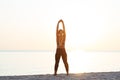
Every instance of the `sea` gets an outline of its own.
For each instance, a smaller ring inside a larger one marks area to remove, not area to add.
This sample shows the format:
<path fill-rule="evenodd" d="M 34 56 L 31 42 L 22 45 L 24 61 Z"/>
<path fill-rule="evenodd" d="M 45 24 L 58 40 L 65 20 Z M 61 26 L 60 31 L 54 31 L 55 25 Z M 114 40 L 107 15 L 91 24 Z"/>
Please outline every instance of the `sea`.
<path fill-rule="evenodd" d="M 29 75 L 46 74 L 54 74 L 55 55 L 55 51 L 0 51 L 0 76 L 6 76 L 23 75 Z M 118 51 L 67 51 L 67 56 L 69 67 L 69 72 L 72 73 L 79 73 L 96 72 L 107 72 L 116 71 L 120 71 L 120 52 Z M 62 73 L 66 73 L 65 68 L 61 57 L 59 64 L 58 70 L 58 74 Z"/>

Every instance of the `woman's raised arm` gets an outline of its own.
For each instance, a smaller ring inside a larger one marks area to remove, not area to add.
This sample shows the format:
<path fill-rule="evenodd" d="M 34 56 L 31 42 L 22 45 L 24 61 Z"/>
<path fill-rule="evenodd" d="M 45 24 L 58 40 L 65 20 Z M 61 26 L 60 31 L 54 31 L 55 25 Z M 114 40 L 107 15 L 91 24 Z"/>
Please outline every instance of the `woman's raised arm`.
<path fill-rule="evenodd" d="M 62 19 L 60 19 L 57 24 L 56 32 L 56 36 L 57 36 L 59 29 L 58 31 L 59 27 L 59 23 L 62 22 L 63 29 L 65 37 L 66 37 L 65 27 L 64 23 Z"/>

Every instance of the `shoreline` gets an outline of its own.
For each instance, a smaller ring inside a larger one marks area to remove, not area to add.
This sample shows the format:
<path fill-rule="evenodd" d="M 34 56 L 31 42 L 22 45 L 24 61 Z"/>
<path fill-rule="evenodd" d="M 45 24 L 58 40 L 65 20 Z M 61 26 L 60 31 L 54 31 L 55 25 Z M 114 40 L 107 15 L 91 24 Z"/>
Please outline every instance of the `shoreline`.
<path fill-rule="evenodd" d="M 36 73 L 38 74 L 26 74 L 14 75 L 4 75 L 0 76 L 1 77 L 5 77 L 18 76 L 29 76 L 42 75 L 53 75 L 55 74 L 50 74 L 48 73 L 44 74 L 40 74 Z M 78 74 L 87 74 L 96 73 L 94 74 L 103 73 L 120 73 L 120 71 L 110 71 L 106 72 L 87 72 L 75 73 L 69 73 L 69 75 Z M 67 73 L 59 73 L 56 75 L 65 75 Z"/>

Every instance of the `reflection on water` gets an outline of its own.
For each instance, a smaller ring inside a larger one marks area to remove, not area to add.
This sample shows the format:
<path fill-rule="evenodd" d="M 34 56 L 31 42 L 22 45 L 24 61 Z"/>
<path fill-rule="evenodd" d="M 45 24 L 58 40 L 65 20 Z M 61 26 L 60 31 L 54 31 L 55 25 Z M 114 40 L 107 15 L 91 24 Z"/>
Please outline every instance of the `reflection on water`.
<path fill-rule="evenodd" d="M 23 75 L 40 74 L 53 74 L 54 70 L 54 58 L 55 52 L 49 52 L 45 51 L 47 52 L 0 52 L 0 76 L 5 75 Z M 75 51 L 73 52 L 69 52 L 67 53 L 68 57 L 68 61 L 70 69 L 70 73 L 75 73 L 88 72 L 92 72 L 113 71 L 118 71 L 120 67 L 119 60 L 120 62 L 120 52 L 85 52 Z M 65 73 L 65 69 L 61 58 L 60 60 L 60 65 L 59 63 L 58 73 Z"/>

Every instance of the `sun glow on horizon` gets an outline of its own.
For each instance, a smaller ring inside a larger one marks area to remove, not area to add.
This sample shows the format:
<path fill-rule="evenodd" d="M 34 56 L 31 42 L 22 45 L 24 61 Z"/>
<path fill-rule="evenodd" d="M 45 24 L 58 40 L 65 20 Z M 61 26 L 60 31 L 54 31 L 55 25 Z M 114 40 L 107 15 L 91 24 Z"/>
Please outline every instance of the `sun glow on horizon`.
<path fill-rule="evenodd" d="M 119 58 L 119 53 L 114 53 L 110 52 L 112 53 L 107 52 L 109 53 L 99 52 L 89 52 L 77 50 L 75 51 L 71 51 L 73 52 L 68 53 L 68 59 L 70 68 L 70 72 L 73 73 L 77 73 L 92 72 L 98 72 L 111 71 L 111 68 L 115 68 L 112 70 L 116 70 L 117 72 L 117 67 L 115 67 L 120 65 L 115 63 L 119 62 L 117 61 Z M 116 60 L 113 59 L 116 58 Z M 114 58 L 113 56 L 114 54 Z"/>
<path fill-rule="evenodd" d="M 94 56 L 90 54 L 85 53 L 87 52 L 81 51 L 75 51 L 73 52 L 71 53 L 73 54 L 69 54 L 69 56 L 68 60 L 70 64 L 70 68 L 72 73 L 77 73 L 84 72 L 88 71 L 89 73 L 90 69 L 89 71 L 90 65 L 91 64 L 93 63 L 91 61 Z"/>

